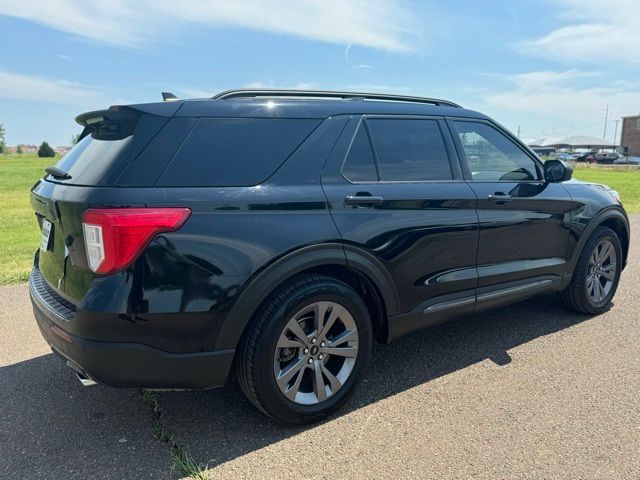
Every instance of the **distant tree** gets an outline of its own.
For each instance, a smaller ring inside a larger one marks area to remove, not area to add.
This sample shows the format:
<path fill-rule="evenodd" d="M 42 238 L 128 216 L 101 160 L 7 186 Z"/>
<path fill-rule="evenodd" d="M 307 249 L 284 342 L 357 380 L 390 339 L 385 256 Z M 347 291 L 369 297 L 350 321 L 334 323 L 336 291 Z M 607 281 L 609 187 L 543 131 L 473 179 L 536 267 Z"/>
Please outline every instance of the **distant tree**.
<path fill-rule="evenodd" d="M 4 127 L 3 124 L 0 124 L 0 153 L 5 153 L 6 144 L 5 141 L 5 134 L 6 132 Z"/>
<path fill-rule="evenodd" d="M 17 148 L 16 153 L 18 154 L 22 154 L 23 152 L 23 150 L 22 145 L 18 145 Z"/>
<path fill-rule="evenodd" d="M 76 135 L 72 135 L 71 140 L 71 144 L 72 146 L 76 144 L 78 142 L 80 135 L 81 134 L 74 134 Z"/>
<path fill-rule="evenodd" d="M 41 144 L 37 153 L 38 157 L 55 157 L 55 152 L 51 146 L 50 146 L 46 141 Z"/>

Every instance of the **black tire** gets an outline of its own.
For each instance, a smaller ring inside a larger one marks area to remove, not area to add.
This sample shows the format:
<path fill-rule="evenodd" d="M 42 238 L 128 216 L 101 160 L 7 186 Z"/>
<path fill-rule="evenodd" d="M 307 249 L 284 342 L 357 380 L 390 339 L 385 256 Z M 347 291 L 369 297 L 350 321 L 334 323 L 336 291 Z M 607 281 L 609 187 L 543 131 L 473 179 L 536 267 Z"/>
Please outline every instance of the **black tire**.
<path fill-rule="evenodd" d="M 362 377 L 368 364 L 373 341 L 373 335 L 370 317 L 366 305 L 356 291 L 348 285 L 334 278 L 317 274 L 302 274 L 291 279 L 274 293 L 259 310 L 242 338 L 237 355 L 237 375 L 240 386 L 245 395 L 258 409 L 275 419 L 290 424 L 298 424 L 319 421 L 332 413 L 348 400 Z M 274 357 L 280 336 L 288 322 L 295 314 L 305 307 L 319 301 L 328 301 L 337 303 L 348 311 L 355 322 L 358 334 L 358 350 L 354 365 L 349 376 L 339 389 L 325 400 L 312 405 L 303 405 L 289 400 L 277 384 L 274 369 Z"/>
<path fill-rule="evenodd" d="M 559 294 L 563 303 L 568 307 L 578 312 L 591 315 L 601 313 L 607 310 L 612 299 L 615 294 L 619 281 L 622 268 L 622 264 L 623 256 L 620 241 L 616 233 L 608 227 L 598 226 L 594 231 L 585 244 L 581 252 L 573 274 L 571 282 L 567 288 Z M 597 302 L 593 300 L 587 291 L 587 277 L 589 273 L 589 261 L 594 249 L 604 240 L 610 241 L 615 250 L 616 257 L 615 276 L 609 291 L 602 300 Z"/>

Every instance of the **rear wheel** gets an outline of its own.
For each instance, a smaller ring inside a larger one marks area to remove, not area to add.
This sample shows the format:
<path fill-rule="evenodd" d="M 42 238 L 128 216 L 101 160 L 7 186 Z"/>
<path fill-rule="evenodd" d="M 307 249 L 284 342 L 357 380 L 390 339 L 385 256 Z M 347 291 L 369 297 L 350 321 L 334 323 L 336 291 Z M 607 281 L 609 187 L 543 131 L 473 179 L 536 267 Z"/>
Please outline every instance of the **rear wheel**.
<path fill-rule="evenodd" d="M 250 401 L 268 415 L 287 423 L 302 423 L 320 420 L 331 413 L 347 400 L 360 380 L 368 362 L 372 344 L 372 330 L 367 308 L 358 294 L 348 285 L 330 277 L 308 273 L 295 278 L 278 290 L 256 316 L 254 323 L 243 339 L 238 354 L 238 377 L 242 390 Z"/>
<path fill-rule="evenodd" d="M 596 314 L 605 311 L 614 295 L 617 288 L 622 267 L 622 248 L 617 234 L 611 229 L 601 226 L 596 229 L 584 246 L 575 269 L 571 283 L 561 294 L 561 298 L 567 306 L 579 312 L 589 314 Z"/>

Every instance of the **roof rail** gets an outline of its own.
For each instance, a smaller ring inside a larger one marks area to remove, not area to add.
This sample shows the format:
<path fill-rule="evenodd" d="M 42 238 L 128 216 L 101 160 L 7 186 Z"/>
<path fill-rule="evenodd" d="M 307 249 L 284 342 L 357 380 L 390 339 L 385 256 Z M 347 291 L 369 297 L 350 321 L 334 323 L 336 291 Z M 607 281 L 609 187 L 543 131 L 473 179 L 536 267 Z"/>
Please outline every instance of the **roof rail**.
<path fill-rule="evenodd" d="M 445 100 L 421 97 L 372 93 L 350 92 L 326 91 L 298 90 L 258 89 L 234 89 L 221 92 L 211 98 L 214 100 L 221 100 L 235 98 L 278 97 L 320 98 L 350 99 L 369 100 L 377 100 L 401 102 L 422 103 L 440 106 L 445 106 L 461 108 L 458 104 Z"/>

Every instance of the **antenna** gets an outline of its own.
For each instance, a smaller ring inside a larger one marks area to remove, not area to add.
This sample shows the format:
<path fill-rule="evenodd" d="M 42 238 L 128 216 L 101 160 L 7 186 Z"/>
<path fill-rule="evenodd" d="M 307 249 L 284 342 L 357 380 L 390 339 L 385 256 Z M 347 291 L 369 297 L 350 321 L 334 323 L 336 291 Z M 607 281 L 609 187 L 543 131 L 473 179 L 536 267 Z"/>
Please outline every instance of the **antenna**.
<path fill-rule="evenodd" d="M 169 92 L 162 92 L 162 95 L 163 101 L 175 101 L 179 100 L 178 97 L 173 94 Z"/>

